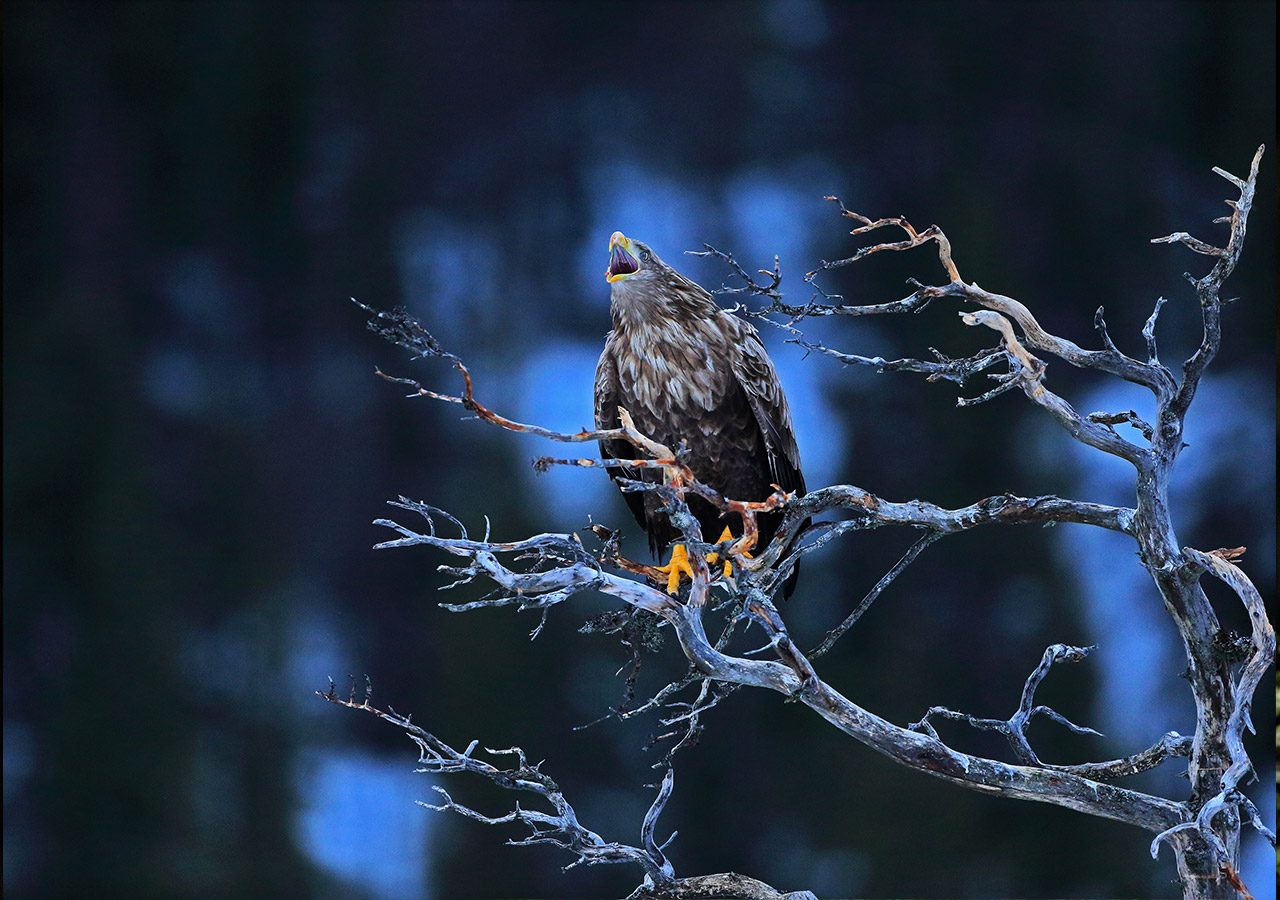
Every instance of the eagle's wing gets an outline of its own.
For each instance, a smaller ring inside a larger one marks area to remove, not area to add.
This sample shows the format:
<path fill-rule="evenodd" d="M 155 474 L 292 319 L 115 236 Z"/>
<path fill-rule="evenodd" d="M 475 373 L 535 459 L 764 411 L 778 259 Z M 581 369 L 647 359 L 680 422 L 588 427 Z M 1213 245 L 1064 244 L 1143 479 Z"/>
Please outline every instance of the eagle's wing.
<path fill-rule="evenodd" d="M 775 369 L 755 329 L 748 323 L 736 319 L 739 329 L 738 353 L 734 357 L 732 368 L 754 414 L 765 444 L 771 478 L 784 490 L 804 495 L 806 489 L 788 405 Z M 771 540 L 779 520 L 774 514 L 760 520 L 761 541 L 766 544 Z M 800 568 L 797 564 L 783 586 L 783 597 L 790 598 L 796 586 Z M 801 526 L 802 531 L 809 524 L 807 519 Z"/>
<path fill-rule="evenodd" d="M 732 363 L 733 372 L 745 394 L 763 437 L 772 479 L 785 491 L 805 492 L 798 447 L 794 436 L 789 408 L 775 369 L 755 329 L 747 323 L 737 320 L 741 339 Z"/>
<path fill-rule="evenodd" d="M 621 424 L 618 412 L 621 396 L 616 362 L 613 355 L 612 333 L 607 339 L 597 367 L 594 388 L 594 411 L 596 428 L 601 430 L 616 428 Z M 600 441 L 601 458 L 624 459 L 636 459 L 636 448 L 625 440 Z M 644 492 L 623 492 L 623 496 L 637 521 L 643 527 L 648 528 Z M 616 482 L 619 478 L 638 479 L 642 476 L 638 470 L 610 468 L 607 473 Z"/>

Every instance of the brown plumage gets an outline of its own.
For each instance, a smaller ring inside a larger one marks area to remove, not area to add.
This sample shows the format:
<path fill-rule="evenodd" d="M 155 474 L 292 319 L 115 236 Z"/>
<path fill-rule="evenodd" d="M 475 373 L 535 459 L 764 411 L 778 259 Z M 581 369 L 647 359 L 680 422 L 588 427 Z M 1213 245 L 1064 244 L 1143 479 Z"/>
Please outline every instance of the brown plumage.
<path fill-rule="evenodd" d="M 595 419 L 599 429 L 619 426 L 618 406 L 629 410 L 639 431 L 672 448 L 687 443 L 689 464 L 698 479 L 735 500 L 763 500 L 773 493 L 773 485 L 803 494 L 805 487 L 788 406 L 775 370 L 753 326 L 718 307 L 708 292 L 664 263 L 649 247 L 615 232 L 610 244 L 611 313 L 613 324 L 598 365 L 595 384 Z M 655 555 L 681 537 L 660 510 L 661 500 L 652 492 L 628 492 L 623 495 L 637 520 L 647 531 Z M 725 526 L 741 535 L 741 520 L 725 516 L 700 497 L 689 497 L 689 508 L 700 522 L 704 541 L 717 541 Z M 782 517 L 779 513 L 760 515 L 757 551 L 768 545 Z M 635 448 L 624 441 L 600 442 L 605 458 L 636 458 Z M 654 479 L 662 476 L 651 471 L 614 469 L 613 478 Z M 789 597 L 795 584 L 795 573 L 784 588 Z"/>

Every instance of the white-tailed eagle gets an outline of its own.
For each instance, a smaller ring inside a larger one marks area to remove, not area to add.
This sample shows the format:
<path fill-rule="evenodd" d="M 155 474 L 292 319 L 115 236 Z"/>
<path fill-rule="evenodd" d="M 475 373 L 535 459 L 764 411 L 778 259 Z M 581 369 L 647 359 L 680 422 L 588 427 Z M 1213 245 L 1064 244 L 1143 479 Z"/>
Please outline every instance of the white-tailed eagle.
<path fill-rule="evenodd" d="M 648 246 L 616 232 L 611 237 L 607 279 L 610 284 L 612 325 L 595 376 L 595 414 L 597 429 L 618 428 L 620 406 L 628 410 L 641 433 L 673 449 L 686 444 L 690 469 L 699 480 L 733 500 L 761 501 L 776 489 L 804 494 L 805 486 L 788 405 L 775 369 L 754 327 L 720 308 L 708 292 L 663 262 Z M 628 505 L 648 534 L 655 555 L 681 537 L 661 511 L 662 501 L 654 491 L 623 493 Z M 707 542 L 723 540 L 725 526 L 741 534 L 741 521 L 729 522 L 713 505 L 691 494 L 687 500 Z M 768 546 L 781 520 L 781 513 L 763 513 L 758 516 L 759 547 Z M 636 459 L 636 448 L 624 441 L 600 442 L 604 458 Z M 669 591 L 678 583 L 679 570 L 689 571 L 683 546 L 677 543 L 671 555 Z M 614 479 L 657 480 L 663 476 L 653 470 L 609 469 Z M 786 597 L 793 591 L 797 569 L 785 584 Z"/>

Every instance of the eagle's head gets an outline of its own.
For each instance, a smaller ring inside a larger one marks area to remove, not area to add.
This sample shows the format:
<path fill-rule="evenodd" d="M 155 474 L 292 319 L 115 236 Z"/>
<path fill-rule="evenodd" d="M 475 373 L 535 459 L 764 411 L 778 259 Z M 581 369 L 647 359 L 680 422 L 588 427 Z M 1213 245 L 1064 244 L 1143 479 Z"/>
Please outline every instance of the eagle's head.
<path fill-rule="evenodd" d="M 609 245 L 610 257 L 605 279 L 614 287 L 615 292 L 625 284 L 627 288 L 644 286 L 661 280 L 668 268 L 646 244 L 626 237 L 620 232 L 616 231 L 611 235 Z"/>
<path fill-rule="evenodd" d="M 614 232 L 609 240 L 610 255 L 606 278 L 611 287 L 611 309 L 616 327 L 643 322 L 651 324 L 656 321 L 687 322 L 694 319 L 708 319 L 719 315 L 720 311 L 709 293 L 662 261 L 648 245 L 627 237 L 620 232 Z"/>

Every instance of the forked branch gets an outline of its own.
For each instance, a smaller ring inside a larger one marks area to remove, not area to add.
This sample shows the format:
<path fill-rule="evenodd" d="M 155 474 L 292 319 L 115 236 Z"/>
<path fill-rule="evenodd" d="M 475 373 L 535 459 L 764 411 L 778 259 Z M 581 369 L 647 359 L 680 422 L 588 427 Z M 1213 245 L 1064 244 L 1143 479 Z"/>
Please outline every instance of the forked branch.
<path fill-rule="evenodd" d="M 937 737 L 937 733 L 930 721 L 933 716 L 966 722 L 976 729 L 999 732 L 1005 736 L 1014 752 L 1023 763 L 1034 765 L 1044 765 L 1031 746 L 1026 734 L 1026 728 L 1034 717 L 1042 715 L 1055 721 L 1077 734 L 1102 735 L 1094 729 L 1077 725 L 1050 707 L 1035 704 L 1034 693 L 1055 662 L 1080 662 L 1092 651 L 1093 647 L 1076 647 L 1055 643 L 1047 648 L 1040 663 L 1025 682 L 1019 707 L 1008 719 L 1002 720 L 980 718 L 939 706 L 931 707 L 922 719 L 908 727 L 914 730 L 923 731 Z"/>

